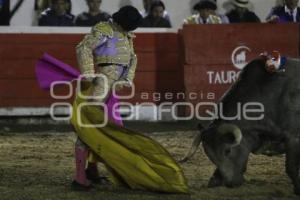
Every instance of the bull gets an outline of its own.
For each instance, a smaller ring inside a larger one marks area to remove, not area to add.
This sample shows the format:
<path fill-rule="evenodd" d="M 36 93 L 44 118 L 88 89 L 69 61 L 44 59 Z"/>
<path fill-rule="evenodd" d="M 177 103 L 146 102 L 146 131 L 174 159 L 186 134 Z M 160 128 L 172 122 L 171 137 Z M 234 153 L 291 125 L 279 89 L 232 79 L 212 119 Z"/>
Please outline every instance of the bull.
<path fill-rule="evenodd" d="M 228 119 L 218 116 L 205 128 L 200 125 L 200 132 L 194 139 L 191 149 L 182 161 L 187 161 L 196 151 L 202 141 L 204 151 L 208 157 L 216 167 L 216 169 L 209 181 L 208 187 L 222 186 L 233 187 L 240 186 L 244 181 L 244 175 L 250 153 L 267 155 L 286 154 L 286 172 L 292 181 L 295 194 L 300 195 L 299 165 L 300 163 L 300 60 L 290 58 L 286 58 L 285 73 L 269 73 L 265 68 L 266 60 L 263 58 L 257 58 L 245 66 L 240 75 L 238 80 L 232 85 L 219 101 L 218 106 L 222 106 L 223 116 L 234 116 L 238 108 L 237 103 L 244 105 L 250 102 L 260 102 L 264 107 L 264 113 L 262 118 L 252 120 L 246 119 Z"/>

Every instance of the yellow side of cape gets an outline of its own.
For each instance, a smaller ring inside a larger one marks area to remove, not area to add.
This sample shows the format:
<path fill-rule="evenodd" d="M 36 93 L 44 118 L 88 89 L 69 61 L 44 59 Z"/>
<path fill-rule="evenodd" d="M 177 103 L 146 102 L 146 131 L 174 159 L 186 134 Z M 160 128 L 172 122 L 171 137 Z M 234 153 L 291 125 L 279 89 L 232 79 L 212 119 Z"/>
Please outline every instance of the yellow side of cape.
<path fill-rule="evenodd" d="M 103 161 L 107 168 L 111 173 L 113 182 L 115 185 L 124 184 L 133 189 L 146 189 L 156 191 L 174 193 L 188 193 L 188 188 L 187 183 L 181 168 L 174 160 L 168 152 L 158 143 L 150 138 L 139 133 L 119 126 L 109 122 L 104 128 L 88 127 L 83 127 L 79 125 L 79 119 L 84 125 L 102 124 L 104 117 L 104 113 L 98 106 L 92 105 L 87 105 L 82 107 L 81 111 L 78 110 L 79 104 L 87 102 L 77 96 L 73 105 L 73 113 L 71 121 L 80 139 L 86 143 L 99 157 Z M 88 94 L 92 87 L 89 87 L 81 92 L 84 94 Z"/>

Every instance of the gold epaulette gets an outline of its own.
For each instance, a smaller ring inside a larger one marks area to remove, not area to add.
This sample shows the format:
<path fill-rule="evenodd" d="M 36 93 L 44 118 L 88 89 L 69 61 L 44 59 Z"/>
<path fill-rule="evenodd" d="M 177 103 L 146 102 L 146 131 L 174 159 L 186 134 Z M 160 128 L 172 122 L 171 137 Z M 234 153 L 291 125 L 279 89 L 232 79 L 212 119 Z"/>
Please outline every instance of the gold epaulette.
<path fill-rule="evenodd" d="M 136 37 L 134 33 L 132 32 L 128 32 L 128 35 L 127 33 L 128 37 L 133 38 L 135 38 Z"/>
<path fill-rule="evenodd" d="M 109 23 L 110 22 L 101 22 L 97 24 L 93 27 L 92 31 L 94 35 L 98 35 L 100 33 L 101 35 L 106 36 L 110 38 L 114 37 L 113 36 L 113 29 Z M 97 33 L 98 33 L 98 34 L 94 34 Z"/>

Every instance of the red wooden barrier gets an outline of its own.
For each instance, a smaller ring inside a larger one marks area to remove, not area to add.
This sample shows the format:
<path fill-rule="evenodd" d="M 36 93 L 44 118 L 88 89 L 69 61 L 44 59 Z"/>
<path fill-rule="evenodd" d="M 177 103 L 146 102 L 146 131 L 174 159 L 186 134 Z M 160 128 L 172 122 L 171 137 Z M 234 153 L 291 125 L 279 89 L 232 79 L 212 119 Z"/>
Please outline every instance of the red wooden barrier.
<path fill-rule="evenodd" d="M 264 50 L 279 50 L 285 55 L 299 57 L 299 24 L 235 24 L 233 25 L 195 25 L 185 26 L 180 33 L 136 33 L 135 46 L 139 61 L 135 80 L 136 92 L 134 98 L 128 101 L 133 103 L 148 102 L 159 103 L 166 100 L 172 102 L 183 101 L 175 94 L 185 92 L 186 96 L 185 100 L 194 104 L 208 100 L 215 102 L 234 81 L 240 69 L 249 61 L 257 56 Z M 0 38 L 0 107 L 35 107 L 48 106 L 56 100 L 50 98 L 49 93 L 39 89 L 35 79 L 35 62 L 45 52 L 75 67 L 77 67 L 75 51 L 75 47 L 83 37 L 83 34 L 13 34 L 1 33 Z M 171 99 L 169 93 L 174 94 Z"/>
<path fill-rule="evenodd" d="M 0 71 L 0 107 L 34 107 L 47 106 L 56 101 L 50 97 L 49 93 L 41 90 L 38 86 L 35 77 L 35 63 L 45 52 L 77 68 L 75 48 L 83 37 L 83 34 L 0 34 Z M 183 90 L 182 68 L 179 61 L 179 47 L 177 33 L 138 33 L 135 42 L 135 47 L 138 58 L 138 66 L 135 81 L 136 89 L 136 93 L 133 99 L 127 100 L 133 103 L 148 101 L 157 103 L 163 100 L 158 101 L 152 97 L 154 93 L 176 92 Z M 145 98 L 144 92 L 149 92 L 149 99 Z M 176 102 L 176 99 L 171 100 Z"/>
<path fill-rule="evenodd" d="M 191 65 L 198 64 L 207 65 L 218 64 L 216 65 L 225 64 L 232 64 L 231 60 L 231 56 L 234 49 L 240 46 L 247 46 L 252 50 L 247 53 L 247 58 L 250 59 L 255 57 L 264 50 L 270 51 L 276 49 L 281 51 L 285 54 L 296 58 L 299 54 L 299 25 L 295 23 L 296 24 L 259 24 L 255 23 L 253 24 L 207 25 L 203 26 L 195 25 L 184 26 L 183 32 L 185 49 L 185 63 Z"/>

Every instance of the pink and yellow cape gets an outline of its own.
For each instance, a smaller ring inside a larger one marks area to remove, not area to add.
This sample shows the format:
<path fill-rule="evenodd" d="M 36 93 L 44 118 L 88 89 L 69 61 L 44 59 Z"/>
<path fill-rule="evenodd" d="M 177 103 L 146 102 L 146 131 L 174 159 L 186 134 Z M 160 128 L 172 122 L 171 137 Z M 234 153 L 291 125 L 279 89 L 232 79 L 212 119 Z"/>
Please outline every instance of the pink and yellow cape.
<path fill-rule="evenodd" d="M 109 121 L 105 127 L 98 127 L 92 126 L 86 127 L 80 125 L 79 120 L 85 125 L 101 124 L 103 122 L 105 113 L 97 106 L 91 105 L 83 106 L 79 113 L 78 107 L 87 100 L 81 98 L 77 95 L 74 101 L 71 122 L 74 127 L 79 138 L 87 144 L 105 165 L 110 173 L 112 182 L 116 185 L 125 185 L 133 189 L 143 189 L 171 193 L 188 193 L 188 188 L 187 183 L 181 168 L 170 155 L 167 150 L 154 140 L 142 134 L 125 128 L 119 125 L 123 124 L 112 116 L 112 108 L 113 104 L 119 102 L 115 97 L 111 95 L 107 102 Z M 59 80 L 71 80 L 79 76 L 79 72 L 73 68 L 61 62 L 46 54 L 37 64 L 36 70 L 37 74 L 37 78 L 41 88 L 48 89 L 51 82 Z M 85 83 L 81 90 L 82 94 L 87 95 L 91 93 L 92 87 L 90 83 Z"/>

